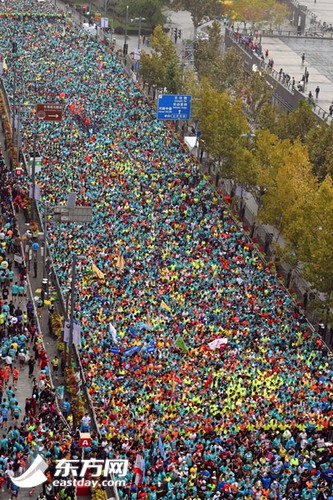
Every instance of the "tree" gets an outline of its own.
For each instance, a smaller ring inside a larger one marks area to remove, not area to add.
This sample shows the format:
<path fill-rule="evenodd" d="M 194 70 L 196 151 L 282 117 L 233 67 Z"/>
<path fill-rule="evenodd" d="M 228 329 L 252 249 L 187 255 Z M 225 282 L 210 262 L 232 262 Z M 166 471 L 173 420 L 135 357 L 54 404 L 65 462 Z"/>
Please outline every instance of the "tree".
<path fill-rule="evenodd" d="M 223 177 L 229 178 L 233 178 L 235 174 L 235 168 L 237 164 L 247 153 L 242 136 L 249 132 L 249 127 L 247 123 L 246 118 L 242 112 L 242 104 L 240 99 L 234 101 L 227 92 L 220 93 L 211 87 L 207 80 L 203 80 L 198 93 L 197 99 L 194 100 L 194 116 L 198 116 L 200 130 L 202 133 L 201 140 L 204 145 L 205 151 L 218 163 L 220 172 Z"/>
<path fill-rule="evenodd" d="M 273 105 L 269 102 L 263 102 L 259 108 L 258 113 L 257 111 L 255 118 L 257 131 L 259 129 L 264 130 L 268 130 L 272 133 L 277 135 L 279 130 L 278 125 L 278 110 L 277 106 Z"/>
<path fill-rule="evenodd" d="M 225 90 L 231 91 L 234 95 L 239 96 L 241 95 L 241 91 L 244 87 L 245 83 L 244 68 L 244 62 L 242 57 L 238 50 L 235 47 L 231 47 L 226 50 L 223 57 L 218 57 L 215 62 L 211 76 L 211 82 L 214 88 L 222 92 Z"/>
<path fill-rule="evenodd" d="M 279 230 L 293 246 L 293 250 L 298 245 L 301 234 L 303 224 L 304 214 L 307 210 L 308 203 L 316 189 L 317 181 L 312 172 L 312 167 L 308 157 L 308 153 L 307 148 L 298 141 L 292 144 L 288 141 L 281 141 L 276 144 L 289 146 L 280 150 L 280 161 L 275 170 L 271 171 L 267 183 L 266 191 L 263 197 L 263 205 L 259 215 L 261 220 L 265 223 L 270 224 Z"/>
<path fill-rule="evenodd" d="M 303 142 L 305 142 L 309 133 L 317 125 L 317 120 L 312 110 L 312 106 L 304 100 L 299 101 L 299 107 L 294 111 L 288 114 L 282 113 L 279 116 L 277 127 L 279 137 L 284 138 L 288 138 L 292 141 L 299 139 Z"/>
<path fill-rule="evenodd" d="M 232 9 L 233 19 L 240 21 L 246 22 L 251 22 L 252 24 L 264 21 L 266 18 L 266 11 L 265 6 L 266 0 L 234 0 L 233 2 Z"/>
<path fill-rule="evenodd" d="M 268 21 L 270 29 L 276 28 L 280 28 L 281 25 L 288 17 L 289 12 L 286 4 L 277 2 L 276 0 L 267 0 L 267 4 L 266 8 L 267 16 L 266 18 Z"/>
<path fill-rule="evenodd" d="M 298 254 L 299 258 L 304 264 L 304 275 L 320 292 L 332 294 L 333 288 L 333 267 L 329 265 L 332 261 L 333 255 L 333 182 L 331 177 L 327 176 L 323 181 L 307 200 L 302 221 L 302 234 L 299 239 L 298 244 Z"/>
<path fill-rule="evenodd" d="M 257 200 L 260 208 L 261 208 L 262 204 L 263 195 L 272 189 L 271 186 L 275 184 L 275 180 L 277 173 L 284 163 L 286 155 L 289 155 L 291 144 L 289 140 L 282 140 L 276 135 L 267 130 L 259 130 L 256 132 L 254 153 L 253 152 L 254 166 L 253 171 L 247 185 L 249 190 L 253 193 Z"/>
<path fill-rule="evenodd" d="M 256 126 L 256 117 L 261 114 L 263 108 L 269 103 L 271 103 L 272 98 L 273 90 L 267 83 L 265 75 L 265 72 L 253 71 L 245 83 L 244 94 L 246 98 L 246 110 L 250 118 L 250 119 L 254 121 Z"/>
<path fill-rule="evenodd" d="M 166 73 L 165 62 L 159 57 L 155 57 L 142 51 L 139 72 L 141 76 L 144 83 L 150 88 L 155 85 L 159 89 L 163 89 L 166 85 Z"/>
<path fill-rule="evenodd" d="M 147 24 L 153 29 L 159 24 L 163 24 L 164 20 L 164 16 L 162 13 L 162 5 L 161 0 L 122 0 L 120 7 L 120 11 L 124 14 L 126 11 L 127 6 L 131 17 L 144 17 Z"/>
<path fill-rule="evenodd" d="M 194 63 L 199 79 L 205 77 L 212 80 L 214 76 L 216 67 L 221 58 L 222 46 L 222 36 L 220 24 L 215 21 L 208 29 L 209 40 L 196 41 L 196 49 L 194 53 Z"/>
<path fill-rule="evenodd" d="M 280 25 L 283 20 L 287 17 L 288 11 L 285 5 L 281 4 L 275 0 L 234 0 L 232 7 L 232 19 L 244 22 L 249 22 L 253 25 L 259 25 L 267 22 L 271 28 Z"/>
<path fill-rule="evenodd" d="M 302 263 L 302 275 L 311 283 L 312 287 L 322 294 L 325 294 L 313 302 L 317 312 L 326 325 L 333 321 L 332 306 L 333 308 L 333 267 L 331 264 L 333 257 L 333 182 L 331 177 L 327 176 L 310 195 L 307 199 L 307 203 L 303 208 L 303 214 L 289 229 L 285 236 L 290 236 L 295 237 L 295 233 L 296 225 L 301 226 L 297 234 L 297 246 L 295 246 L 295 252 L 298 258 Z"/>
<path fill-rule="evenodd" d="M 313 127 L 307 135 L 306 140 L 309 150 L 310 159 L 313 165 L 314 172 L 321 180 L 328 174 L 333 178 L 333 127 L 332 123 L 328 127 L 326 122 L 322 122 L 320 126 Z"/>
<path fill-rule="evenodd" d="M 166 69 L 166 82 L 165 86 L 167 90 L 167 92 L 171 94 L 175 94 L 179 93 L 182 86 L 182 82 L 180 72 L 180 66 L 178 58 L 174 58 L 167 61 L 165 69 Z"/>
<path fill-rule="evenodd" d="M 150 87 L 154 85 L 161 89 L 166 88 L 169 93 L 178 93 L 182 84 L 180 73 L 180 63 L 177 55 L 175 46 L 170 38 L 163 31 L 161 26 L 157 26 L 151 36 L 151 42 L 152 50 L 151 55 L 145 54 L 144 51 L 141 55 L 141 63 L 139 72 L 144 82 Z"/>

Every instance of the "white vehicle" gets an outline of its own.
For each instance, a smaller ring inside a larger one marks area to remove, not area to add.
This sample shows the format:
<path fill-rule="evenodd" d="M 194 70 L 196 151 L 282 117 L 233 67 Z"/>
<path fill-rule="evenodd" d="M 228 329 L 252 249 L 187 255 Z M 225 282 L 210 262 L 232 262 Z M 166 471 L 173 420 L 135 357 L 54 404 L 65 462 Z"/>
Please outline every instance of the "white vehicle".
<path fill-rule="evenodd" d="M 87 23 L 83 23 L 82 26 L 84 30 L 90 34 L 90 35 L 95 36 L 97 35 L 97 30 L 95 24 L 92 26 Z"/>

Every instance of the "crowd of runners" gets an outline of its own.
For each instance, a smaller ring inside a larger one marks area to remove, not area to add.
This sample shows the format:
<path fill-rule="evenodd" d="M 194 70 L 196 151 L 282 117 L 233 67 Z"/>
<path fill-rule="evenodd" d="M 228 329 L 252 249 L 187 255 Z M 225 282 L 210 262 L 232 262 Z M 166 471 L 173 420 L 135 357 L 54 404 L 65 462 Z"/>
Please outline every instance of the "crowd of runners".
<path fill-rule="evenodd" d="M 89 38 L 66 18 L 20 17 L 20 2 L 16 2 L 14 15 L 0 18 L 1 31 L 14 33 L 19 45 L 17 54 L 13 57 L 9 38 L 0 39 L 0 50 L 6 62 L 3 79 L 9 95 L 12 91 L 15 64 L 17 103 L 51 102 L 63 105 L 64 113 L 61 124 L 36 122 L 30 107 L 24 111 L 23 149 L 31 151 L 33 134 L 37 131 L 44 164 L 36 180 L 41 186 L 41 211 L 46 200 L 52 205 L 66 204 L 69 191 L 76 191 L 78 204 L 93 206 L 93 222 L 84 225 L 49 222 L 49 244 L 59 281 L 64 290 L 69 286 L 73 253 L 85 256 L 78 263 L 76 314 L 83 334 L 79 352 L 102 436 L 103 457 L 129 459 L 130 467 L 125 486 L 118 489 L 121 498 L 207 499 L 211 498 L 328 499 L 332 493 L 333 464 L 332 421 L 333 369 L 326 349 L 269 266 L 265 265 L 246 235 L 239 228 L 194 159 L 168 126 L 157 120 L 154 111 L 138 85 L 131 81 L 108 49 Z M 22 323 L 22 337 L 18 339 L 26 350 L 36 334 L 27 310 L 27 327 Z M 52 391 L 43 403 L 52 415 Z M 7 332 L 2 342 L 9 345 L 15 332 Z M 6 222 L 15 237 L 15 218 Z M 21 188 L 28 189 L 25 176 L 21 178 Z"/>

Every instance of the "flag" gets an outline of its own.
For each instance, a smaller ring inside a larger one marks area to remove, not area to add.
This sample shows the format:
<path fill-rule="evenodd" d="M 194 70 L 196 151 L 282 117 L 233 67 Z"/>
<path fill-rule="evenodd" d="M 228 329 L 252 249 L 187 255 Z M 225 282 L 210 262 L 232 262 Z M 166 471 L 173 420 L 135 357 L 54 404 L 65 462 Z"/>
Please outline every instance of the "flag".
<path fill-rule="evenodd" d="M 143 457 L 142 459 L 142 463 L 141 461 L 142 469 L 142 478 L 141 482 L 142 484 L 144 483 L 145 475 L 146 468 L 145 465 L 145 461 Z"/>
<path fill-rule="evenodd" d="M 80 345 L 81 341 L 81 331 L 80 324 L 76 321 L 74 321 L 73 328 L 73 344 L 76 345 Z"/>
<path fill-rule="evenodd" d="M 132 356 L 134 354 L 138 353 L 141 349 L 142 345 L 138 345 L 127 349 L 123 352 L 123 356 Z"/>
<path fill-rule="evenodd" d="M 119 254 L 117 260 L 116 266 L 119 270 L 123 270 L 125 265 L 125 261 L 123 256 Z"/>
<path fill-rule="evenodd" d="M 74 321 L 73 326 L 73 336 L 72 343 L 76 345 L 80 345 L 81 342 L 80 327 L 79 323 L 76 321 Z M 69 344 L 70 340 L 70 322 L 66 320 L 64 327 L 64 335 L 63 339 L 65 343 Z"/>
<path fill-rule="evenodd" d="M 120 352 L 120 348 L 118 347 L 112 347 L 110 350 L 111 353 L 114 354 L 118 354 Z"/>
<path fill-rule="evenodd" d="M 178 336 L 174 345 L 185 352 L 186 354 L 189 350 L 185 342 L 181 336 Z"/>
<path fill-rule="evenodd" d="M 159 435 L 158 446 L 162 459 L 164 460 L 162 461 L 166 461 L 166 456 L 163 443 L 161 438 Z"/>
<path fill-rule="evenodd" d="M 204 388 L 208 388 L 211 384 L 213 378 L 212 371 L 210 371 L 210 373 L 206 382 L 204 385 Z"/>
<path fill-rule="evenodd" d="M 215 349 L 219 349 L 221 345 L 229 343 L 227 338 L 217 338 L 208 344 L 209 349 L 213 350 Z"/>
<path fill-rule="evenodd" d="M 171 308 L 163 301 L 161 303 L 161 308 L 162 308 L 168 311 L 169 312 L 171 312 Z"/>
<path fill-rule="evenodd" d="M 174 371 L 173 373 L 172 382 L 172 394 L 174 393 L 175 389 L 175 384 L 178 383 L 178 384 L 182 382 L 181 381 L 177 376 Z"/>
<path fill-rule="evenodd" d="M 150 354 L 154 352 L 155 351 L 155 347 L 153 343 L 151 342 L 150 342 L 147 347 L 147 352 Z"/>
<path fill-rule="evenodd" d="M 99 277 L 97 278 L 104 279 L 104 275 L 97 266 L 93 263 L 92 262 L 91 268 L 94 273 Z"/>
<path fill-rule="evenodd" d="M 109 330 L 113 340 L 115 344 L 119 343 L 117 341 L 117 337 L 116 339 L 117 334 L 116 330 L 112 324 L 110 322 L 109 326 Z"/>
<path fill-rule="evenodd" d="M 66 321 L 64 327 L 64 335 L 63 340 L 65 343 L 69 343 L 70 331 L 70 323 Z"/>
<path fill-rule="evenodd" d="M 151 325 L 145 324 L 147 323 L 140 322 L 135 325 L 137 329 L 141 329 L 139 330 L 145 329 L 151 331 L 152 329 Z"/>
<path fill-rule="evenodd" d="M 141 454 L 137 453 L 136 460 L 134 465 L 133 472 L 135 475 L 135 482 L 136 486 L 141 486 L 144 473 L 145 469 L 145 466 L 144 459 Z"/>

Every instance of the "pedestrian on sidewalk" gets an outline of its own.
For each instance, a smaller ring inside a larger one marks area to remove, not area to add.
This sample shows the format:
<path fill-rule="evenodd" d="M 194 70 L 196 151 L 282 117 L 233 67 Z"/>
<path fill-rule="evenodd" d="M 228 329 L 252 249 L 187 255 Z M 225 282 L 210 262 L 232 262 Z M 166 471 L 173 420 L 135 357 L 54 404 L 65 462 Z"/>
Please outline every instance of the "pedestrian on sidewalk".
<path fill-rule="evenodd" d="M 26 360 L 26 354 L 22 348 L 18 354 L 19 363 L 22 368 L 25 364 Z"/>
<path fill-rule="evenodd" d="M 37 313 L 39 318 L 41 318 L 41 315 L 44 303 L 43 299 L 40 297 L 37 302 Z"/>
<path fill-rule="evenodd" d="M 37 262 L 35 259 L 33 263 L 34 273 L 34 278 L 37 278 Z"/>
<path fill-rule="evenodd" d="M 13 394 L 11 398 L 9 400 L 9 407 L 11 411 L 11 416 L 13 419 L 14 415 L 14 408 L 17 404 L 18 406 L 18 401 L 15 396 L 15 394 Z"/>
<path fill-rule="evenodd" d="M 61 407 L 64 418 L 67 419 L 67 418 L 69 414 L 70 408 L 71 406 L 68 400 L 68 398 L 66 398 L 63 402 Z"/>
<path fill-rule="evenodd" d="M 19 369 L 17 367 L 13 367 L 12 373 L 13 379 L 13 385 L 15 390 L 17 390 L 19 375 Z"/>
<path fill-rule="evenodd" d="M 301 57 L 302 61 L 302 64 L 304 64 L 305 60 L 305 53 L 303 53 Z"/>
<path fill-rule="evenodd" d="M 59 360 L 58 356 L 55 356 L 55 357 L 52 361 L 53 372 L 56 379 L 58 379 Z"/>
<path fill-rule="evenodd" d="M 36 362 L 33 356 L 30 356 L 30 358 L 28 362 L 29 372 L 29 377 L 30 379 L 33 375 L 34 367 Z"/>
<path fill-rule="evenodd" d="M 14 301 L 17 297 L 18 293 L 18 284 L 16 281 L 14 284 L 12 284 L 11 288 L 12 298 Z"/>
<path fill-rule="evenodd" d="M 3 369 L 4 375 L 4 380 L 5 386 L 7 386 L 10 376 L 11 372 L 11 362 L 10 363 L 10 365 L 6 364 Z M 10 359 L 9 361 L 10 361 L 12 361 L 12 359 L 9 355 Z M 8 356 L 6 356 L 5 361 L 7 357 Z"/>
<path fill-rule="evenodd" d="M 59 385 L 56 390 L 58 398 L 60 403 L 63 401 L 64 397 L 64 392 L 65 390 L 64 385 Z"/>
<path fill-rule="evenodd" d="M 3 427 L 3 424 L 6 424 L 8 420 L 9 409 L 4 405 L 6 404 L 2 404 L 1 412 L 2 416 L 2 423 L 1 427 Z"/>
<path fill-rule="evenodd" d="M 6 366 L 4 368 L 5 382 L 8 383 L 9 375 L 6 382 L 6 378 L 9 368 L 9 373 L 13 372 L 12 371 L 12 367 L 13 359 L 11 355 L 9 354 L 7 354 L 5 358 L 5 360 Z M 6 372 L 5 370 L 6 368 Z"/>
<path fill-rule="evenodd" d="M 13 416 L 15 420 L 18 420 L 21 412 L 22 410 L 19 404 L 17 403 L 13 408 Z"/>
<path fill-rule="evenodd" d="M 320 88 L 318 85 L 315 90 L 316 98 L 317 100 L 320 92 Z"/>

